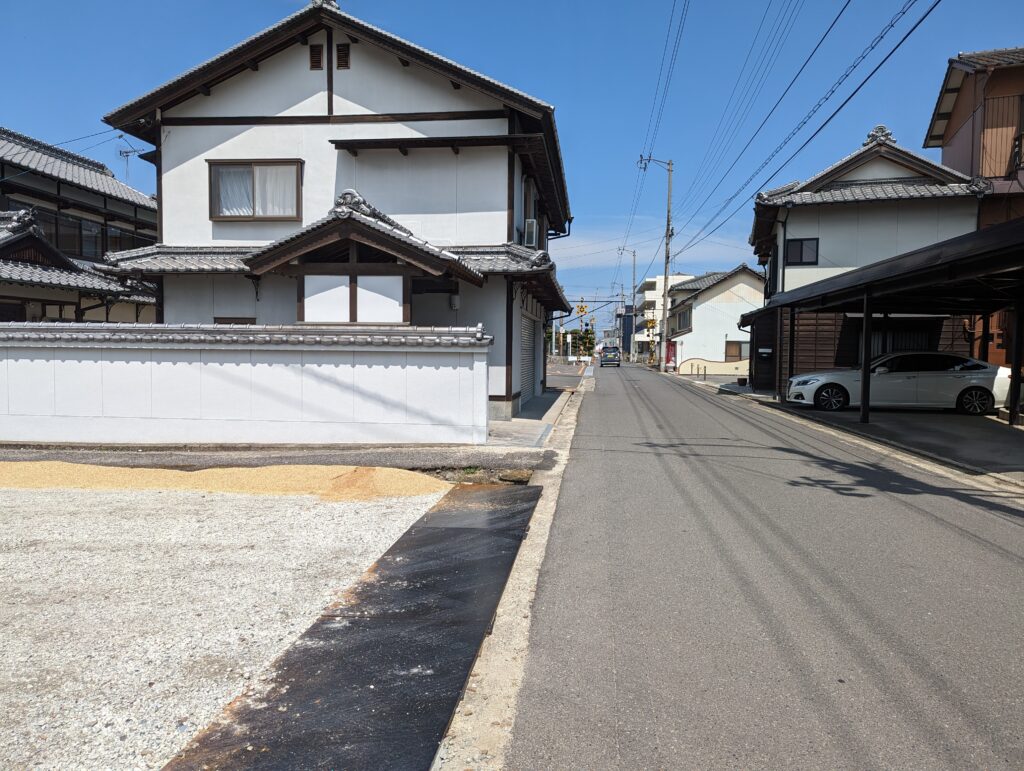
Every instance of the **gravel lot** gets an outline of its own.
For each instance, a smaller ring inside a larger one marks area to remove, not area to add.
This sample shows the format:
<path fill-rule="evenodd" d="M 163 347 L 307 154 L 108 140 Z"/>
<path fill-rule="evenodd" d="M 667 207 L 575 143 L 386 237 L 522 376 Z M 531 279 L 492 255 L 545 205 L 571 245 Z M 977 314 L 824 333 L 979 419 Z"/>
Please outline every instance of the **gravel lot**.
<path fill-rule="evenodd" d="M 313 496 L 260 496 L 192 491 L 0 490 L 0 712 L 6 717 L 0 737 L 0 768 L 155 768 L 167 761 L 249 684 L 353 581 L 444 493 L 360 501 L 325 501 Z"/>

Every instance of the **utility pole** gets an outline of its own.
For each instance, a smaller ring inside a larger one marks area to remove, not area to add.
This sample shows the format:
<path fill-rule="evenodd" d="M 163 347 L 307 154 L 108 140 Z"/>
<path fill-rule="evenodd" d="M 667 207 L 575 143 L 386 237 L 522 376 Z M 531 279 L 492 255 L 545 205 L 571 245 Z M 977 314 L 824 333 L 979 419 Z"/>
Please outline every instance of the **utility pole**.
<path fill-rule="evenodd" d="M 661 373 L 667 371 L 668 333 L 668 283 L 671 254 L 671 240 L 674 234 L 672 227 L 672 191 L 674 164 L 672 160 L 665 161 L 641 156 L 638 166 L 645 170 L 650 163 L 654 163 L 666 169 L 668 173 L 667 198 L 667 209 L 665 239 L 665 257 L 662 298 L 663 304 L 661 317 L 660 366 Z"/>
<path fill-rule="evenodd" d="M 664 276 L 663 293 L 663 304 L 661 322 L 662 337 L 661 346 L 661 359 L 660 372 L 667 372 L 668 336 L 668 321 L 669 276 L 671 253 L 671 240 L 673 235 L 672 224 L 672 208 L 673 160 L 668 160 L 667 165 L 668 180 L 667 213 L 665 244 Z"/>

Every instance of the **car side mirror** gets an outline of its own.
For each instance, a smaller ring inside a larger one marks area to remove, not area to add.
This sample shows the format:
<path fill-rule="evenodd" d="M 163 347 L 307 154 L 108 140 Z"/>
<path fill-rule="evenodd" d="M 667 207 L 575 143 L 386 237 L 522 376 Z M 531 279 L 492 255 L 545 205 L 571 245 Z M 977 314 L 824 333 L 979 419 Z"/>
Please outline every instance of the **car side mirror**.
<path fill-rule="evenodd" d="M 879 366 L 874 370 L 874 374 L 886 374 L 890 372 L 889 368 L 883 366 Z"/>

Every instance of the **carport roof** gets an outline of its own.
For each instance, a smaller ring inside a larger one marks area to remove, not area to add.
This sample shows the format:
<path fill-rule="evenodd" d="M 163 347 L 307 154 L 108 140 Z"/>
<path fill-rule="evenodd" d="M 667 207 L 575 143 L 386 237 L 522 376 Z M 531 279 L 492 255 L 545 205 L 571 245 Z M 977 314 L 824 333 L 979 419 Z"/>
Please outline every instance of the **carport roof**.
<path fill-rule="evenodd" d="M 759 315 L 771 309 L 792 308 L 806 311 L 821 310 L 859 310 L 866 293 L 870 295 L 875 312 L 989 313 L 1012 304 L 1024 289 L 1024 217 L 983 230 L 972 232 L 773 296 L 765 307 L 741 317 L 741 326 L 747 326 Z"/>

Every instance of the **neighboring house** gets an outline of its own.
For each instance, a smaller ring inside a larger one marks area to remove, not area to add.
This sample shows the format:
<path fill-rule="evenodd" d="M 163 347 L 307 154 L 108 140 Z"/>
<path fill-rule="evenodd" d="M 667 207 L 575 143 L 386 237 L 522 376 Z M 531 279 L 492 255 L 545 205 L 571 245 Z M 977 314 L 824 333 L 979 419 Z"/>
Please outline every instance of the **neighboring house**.
<path fill-rule="evenodd" d="M 150 245 L 156 241 L 157 207 L 154 199 L 116 179 L 112 171 L 99 162 L 0 126 L 0 211 L 34 210 L 36 224 L 50 244 L 67 256 L 76 259 L 100 261 L 105 253 Z"/>
<path fill-rule="evenodd" d="M 749 359 L 749 333 L 738 328 L 740 316 L 761 307 L 764 302 L 764 277 L 744 264 L 730 271 L 708 273 L 670 287 L 670 306 L 669 329 L 670 334 L 669 363 L 678 366 L 691 359 L 700 359 L 711 362 L 741 362 Z"/>
<path fill-rule="evenodd" d="M 890 132 L 882 125 L 872 130 L 861 148 L 805 182 L 795 182 L 757 194 L 754 221 L 750 242 L 767 274 L 766 297 L 787 291 L 975 230 L 981 201 L 992 189 L 986 181 L 936 163 L 897 145 Z M 839 366 L 853 366 L 859 361 L 861 319 L 854 314 L 808 313 L 796 317 L 797 337 L 793 366 L 796 372 Z M 892 317 L 875 326 L 872 347 L 877 352 L 912 349 L 923 350 L 964 348 L 965 319 L 957 317 Z M 789 351 L 784 349 L 789 323 L 774 311 L 756 315 L 750 329 L 754 353 L 751 366 L 752 383 L 758 388 L 774 388 L 779 376 L 788 377 Z"/>
<path fill-rule="evenodd" d="M 924 148 L 941 148 L 942 163 L 972 177 L 984 177 L 990 184 L 990 193 L 982 200 L 978 217 L 978 227 L 983 228 L 1024 216 L 1024 48 L 1012 48 L 958 54 L 949 60 L 924 142 Z M 985 350 L 987 359 L 993 363 L 1007 364 L 1010 347 L 1010 331 L 1013 327 L 1012 311 L 1006 309 L 990 318 L 989 345 L 982 340 L 985 324 L 979 321 L 975 327 L 977 347 Z"/>
<path fill-rule="evenodd" d="M 634 296 L 640 295 L 636 313 L 636 323 L 633 338 L 635 356 L 641 359 L 657 358 L 664 296 L 664 274 L 659 274 L 655 276 L 643 279 L 635 289 Z M 670 274 L 668 278 L 669 286 L 693 278 L 690 274 Z"/>
<path fill-rule="evenodd" d="M 551 313 L 570 310 L 547 251 L 548 239 L 567 235 L 571 217 L 552 106 L 341 12 L 331 0 L 318 1 L 106 116 L 105 122 L 154 145 L 159 189 L 159 243 L 110 255 L 113 274 L 155 281 L 159 287 L 159 320 L 168 324 L 366 324 L 423 327 L 482 326 L 495 339 L 489 353 L 488 389 L 492 417 L 508 418 L 544 387 L 544 327 Z"/>
<path fill-rule="evenodd" d="M 98 271 L 94 262 L 70 257 L 54 247 L 38 223 L 36 212 L 27 211 L 0 211 L 0 322 L 51 321 L 118 321 L 131 322 L 152 321 L 155 299 L 148 287 L 126 284 Z"/>
<path fill-rule="evenodd" d="M 91 159 L 13 131 L 0 126 L 0 321 L 151 321 L 154 317 L 154 296 L 142 285 L 127 286 L 96 271 L 106 251 L 152 244 L 156 236 L 156 204 L 153 199 L 117 180 L 107 167 Z"/>

